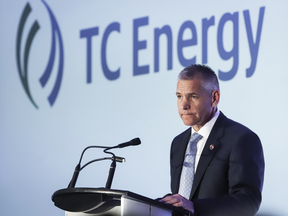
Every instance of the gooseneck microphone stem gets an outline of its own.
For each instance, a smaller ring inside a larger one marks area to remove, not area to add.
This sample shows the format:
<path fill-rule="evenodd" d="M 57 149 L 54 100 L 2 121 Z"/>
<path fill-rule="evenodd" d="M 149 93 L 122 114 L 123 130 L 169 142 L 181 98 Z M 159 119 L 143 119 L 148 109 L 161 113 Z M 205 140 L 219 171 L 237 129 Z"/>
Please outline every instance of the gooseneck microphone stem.
<path fill-rule="evenodd" d="M 113 179 L 116 167 L 116 159 L 115 155 L 111 152 L 108 152 L 108 150 L 109 150 L 114 147 L 110 147 L 112 148 L 108 148 L 104 150 L 104 152 L 109 154 L 113 155 L 113 160 L 110 166 L 109 173 L 106 184 L 105 188 L 110 189 L 112 184 Z"/>
<path fill-rule="evenodd" d="M 110 189 L 113 179 L 116 167 L 116 162 L 121 162 L 121 163 L 125 161 L 125 158 L 120 157 L 116 156 L 112 152 L 108 152 L 108 150 L 116 148 L 123 148 L 128 146 L 132 146 L 141 144 L 141 140 L 138 138 L 136 138 L 129 141 L 112 147 L 102 146 L 89 146 L 84 149 L 81 155 L 79 162 L 75 168 L 72 178 L 68 186 L 68 188 L 74 188 L 80 171 L 88 165 L 94 162 L 109 159 L 113 160 L 112 161 L 109 172 L 108 178 L 106 184 L 106 188 Z M 82 167 L 81 166 L 81 162 L 84 154 L 87 149 L 89 149 L 90 148 L 104 148 L 104 152 L 112 155 L 111 159 L 106 157 L 104 158 L 95 159 L 87 163 Z"/>
<path fill-rule="evenodd" d="M 87 163 L 81 167 L 80 171 L 86 167 L 88 165 L 94 162 L 100 161 L 103 160 L 114 160 L 114 158 L 112 157 L 107 157 L 103 158 L 95 159 Z M 122 162 L 120 163 L 125 162 L 125 158 L 120 157 L 116 156 L 115 157 L 117 162 Z"/>
<path fill-rule="evenodd" d="M 74 188 L 80 171 L 80 164 L 78 164 L 75 168 L 72 179 L 71 180 L 68 186 L 68 188 Z"/>
<path fill-rule="evenodd" d="M 105 148 L 105 149 L 110 147 L 104 146 L 89 146 L 85 148 L 82 153 L 79 161 L 79 163 L 80 165 L 84 154 L 87 149 L 94 148 Z"/>
<path fill-rule="evenodd" d="M 107 180 L 105 188 L 110 189 L 112 184 L 113 179 L 116 167 L 116 160 L 113 160 L 110 166 L 109 174 Z"/>

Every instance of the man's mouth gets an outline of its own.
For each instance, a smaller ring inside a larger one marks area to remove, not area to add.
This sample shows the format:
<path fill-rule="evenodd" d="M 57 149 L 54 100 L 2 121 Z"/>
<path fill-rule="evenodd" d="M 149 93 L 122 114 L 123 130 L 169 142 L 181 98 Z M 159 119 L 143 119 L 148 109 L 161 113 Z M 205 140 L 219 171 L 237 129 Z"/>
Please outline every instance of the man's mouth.
<path fill-rule="evenodd" d="M 194 113 L 183 113 L 180 115 L 194 115 Z"/>

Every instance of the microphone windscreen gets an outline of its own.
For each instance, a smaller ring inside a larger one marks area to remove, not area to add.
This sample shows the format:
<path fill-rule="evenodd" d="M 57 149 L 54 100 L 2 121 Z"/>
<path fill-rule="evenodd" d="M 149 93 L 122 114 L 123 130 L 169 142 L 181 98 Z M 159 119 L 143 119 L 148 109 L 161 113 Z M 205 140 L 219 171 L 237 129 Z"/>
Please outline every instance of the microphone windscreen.
<path fill-rule="evenodd" d="M 130 141 L 131 143 L 131 145 L 137 145 L 141 144 L 141 140 L 139 138 L 135 138 Z"/>

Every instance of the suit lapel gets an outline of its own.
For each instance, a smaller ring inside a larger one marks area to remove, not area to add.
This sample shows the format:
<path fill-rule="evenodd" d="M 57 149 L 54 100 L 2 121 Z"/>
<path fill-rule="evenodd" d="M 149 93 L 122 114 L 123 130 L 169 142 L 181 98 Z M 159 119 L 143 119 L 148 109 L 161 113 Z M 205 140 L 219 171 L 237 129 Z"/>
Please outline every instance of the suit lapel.
<path fill-rule="evenodd" d="M 221 144 L 219 140 L 218 139 L 224 135 L 224 128 L 227 117 L 224 114 L 220 113 L 220 114 L 212 129 L 208 138 L 206 142 L 200 158 L 194 178 L 193 185 L 190 197 L 190 199 L 194 196 L 195 192 L 197 189 L 206 170 L 211 161 Z"/>

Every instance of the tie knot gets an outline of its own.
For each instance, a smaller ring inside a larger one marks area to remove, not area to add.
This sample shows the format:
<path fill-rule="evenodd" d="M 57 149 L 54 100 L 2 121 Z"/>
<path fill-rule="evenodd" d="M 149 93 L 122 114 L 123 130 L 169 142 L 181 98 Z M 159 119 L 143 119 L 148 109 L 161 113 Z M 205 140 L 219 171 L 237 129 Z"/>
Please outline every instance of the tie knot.
<path fill-rule="evenodd" d="M 190 142 L 193 143 L 197 143 L 203 136 L 199 134 L 196 132 L 194 132 L 191 137 Z"/>
<path fill-rule="evenodd" d="M 199 134 L 195 132 L 196 133 L 193 133 L 190 140 L 190 144 L 187 152 L 185 152 L 189 155 L 190 154 L 194 156 L 196 155 L 197 149 L 197 145 L 198 141 L 202 138 L 202 135 Z"/>

